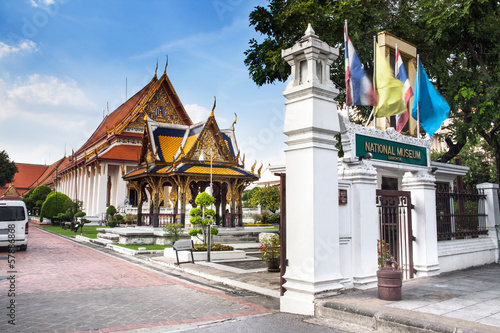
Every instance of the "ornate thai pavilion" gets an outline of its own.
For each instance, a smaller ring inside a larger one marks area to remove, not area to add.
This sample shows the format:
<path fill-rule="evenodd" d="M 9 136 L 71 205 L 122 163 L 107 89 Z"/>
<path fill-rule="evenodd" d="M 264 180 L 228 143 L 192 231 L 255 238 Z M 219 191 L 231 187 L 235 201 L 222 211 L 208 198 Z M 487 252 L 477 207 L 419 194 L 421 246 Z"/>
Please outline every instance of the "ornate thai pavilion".
<path fill-rule="evenodd" d="M 244 158 L 240 158 L 234 132 L 234 123 L 229 130 L 220 130 L 214 116 L 214 109 L 206 121 L 194 124 L 185 110 L 168 77 L 165 70 L 159 79 L 156 74 L 149 83 L 114 111 L 108 114 L 83 146 L 71 155 L 43 168 L 38 179 L 29 179 L 30 188 L 44 184 L 83 202 L 83 208 L 89 217 L 101 218 L 109 205 L 113 205 L 122 213 L 138 214 L 137 225 L 157 225 L 174 221 L 186 224 L 186 208 L 195 205 L 194 200 L 197 194 L 212 184 L 218 223 L 227 226 L 240 225 L 242 212 L 241 197 L 244 188 L 259 177 L 254 174 L 255 163 L 250 172 L 244 169 Z M 16 175 L 21 180 L 24 175 Z"/>

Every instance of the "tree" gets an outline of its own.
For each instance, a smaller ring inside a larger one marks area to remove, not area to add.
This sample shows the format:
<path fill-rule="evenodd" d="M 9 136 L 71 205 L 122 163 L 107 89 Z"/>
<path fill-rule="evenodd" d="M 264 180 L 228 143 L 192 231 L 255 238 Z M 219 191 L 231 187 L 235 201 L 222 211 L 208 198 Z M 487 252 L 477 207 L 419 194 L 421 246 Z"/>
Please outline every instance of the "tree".
<path fill-rule="evenodd" d="M 13 161 L 10 161 L 9 157 L 5 150 L 4 150 L 0 152 L 0 186 L 4 186 L 7 184 L 12 182 L 14 178 L 14 176 L 18 171 L 18 169 L 16 165 Z"/>
<path fill-rule="evenodd" d="M 373 36 L 384 30 L 416 45 L 429 77 L 435 82 L 436 87 L 450 105 L 450 117 L 449 134 L 444 138 L 450 148 L 438 161 L 445 162 L 452 160 L 462 149 L 469 140 L 477 144 L 477 132 L 491 148 L 496 164 L 497 181 L 500 182 L 500 115 L 498 111 L 500 99 L 500 22 L 500 2 L 492 0 L 444 0 L 440 1 L 420 0 L 380 0 L 370 1 L 348 0 L 343 1 L 299 0 L 271 0 L 267 8 L 259 6 L 250 14 L 250 24 L 265 37 L 262 41 L 250 40 L 245 61 L 251 77 L 259 86 L 277 81 L 285 81 L 291 71 L 280 55 L 280 50 L 290 47 L 301 38 L 309 22 L 313 25 L 317 35 L 330 45 L 339 48 L 340 54 L 331 69 L 331 79 L 342 90 L 336 100 L 341 104 L 345 103 L 343 28 L 344 20 L 348 20 L 350 37 L 369 75 L 372 71 Z M 367 116 L 367 108 L 360 108 L 361 116 Z"/>
<path fill-rule="evenodd" d="M 215 215 L 215 211 L 212 209 L 206 209 L 215 201 L 214 197 L 205 192 L 200 192 L 197 196 L 195 200 L 196 205 L 200 207 L 191 208 L 189 215 L 191 216 L 190 221 L 191 225 L 199 225 L 200 228 L 191 229 L 188 233 L 192 236 L 197 236 L 202 233 L 203 242 L 206 246 L 208 239 L 208 226 L 213 224 L 213 218 Z M 217 228 L 211 228 L 211 235 L 219 233 Z"/>
<path fill-rule="evenodd" d="M 66 195 L 62 193 L 58 192 L 51 192 L 47 197 L 45 201 L 42 206 L 40 214 L 40 221 L 44 218 L 48 218 L 53 221 L 60 214 L 65 215 L 70 208 L 75 206 L 74 205 L 73 201 Z"/>
<path fill-rule="evenodd" d="M 280 188 L 277 184 L 276 186 L 271 186 L 259 187 L 257 191 L 253 194 L 250 200 L 252 204 L 256 206 L 260 205 L 262 209 L 267 209 L 275 213 L 279 209 L 280 205 Z"/>
<path fill-rule="evenodd" d="M 35 214 L 39 213 L 44 202 L 45 202 L 46 198 L 52 191 L 50 187 L 45 185 L 41 185 L 29 191 L 22 199 L 25 203 L 29 211 Z"/>

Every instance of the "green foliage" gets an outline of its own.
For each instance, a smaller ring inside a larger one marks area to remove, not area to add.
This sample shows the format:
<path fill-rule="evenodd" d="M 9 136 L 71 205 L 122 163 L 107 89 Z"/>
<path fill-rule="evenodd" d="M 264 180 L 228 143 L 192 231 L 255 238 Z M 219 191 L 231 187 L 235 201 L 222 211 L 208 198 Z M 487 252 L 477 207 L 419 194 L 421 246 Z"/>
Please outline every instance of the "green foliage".
<path fill-rule="evenodd" d="M 279 209 L 280 203 L 280 188 L 277 184 L 277 186 L 269 186 L 261 187 L 257 188 L 257 189 L 249 200 L 254 206 L 260 205 L 262 209 L 268 209 L 274 213 Z M 264 215 L 263 220 L 264 222 Z"/>
<path fill-rule="evenodd" d="M 5 150 L 4 150 L 0 152 L 0 187 L 4 186 L 9 183 L 13 182 L 14 178 L 14 176 L 18 171 L 18 169 L 15 163 L 15 162 L 10 160 L 8 155 Z"/>
<path fill-rule="evenodd" d="M 215 200 L 215 198 L 206 192 L 202 192 L 198 194 L 195 200 L 196 205 L 206 207 L 212 205 Z"/>
<path fill-rule="evenodd" d="M 378 256 L 378 267 L 381 268 L 385 266 L 385 262 L 387 258 L 393 260 L 395 259 L 390 255 L 390 248 L 388 243 L 387 243 L 383 240 L 377 240 Z"/>
<path fill-rule="evenodd" d="M 205 192 L 203 192 L 198 194 L 195 200 L 196 204 L 200 207 L 192 208 L 189 213 L 190 217 L 191 215 L 190 222 L 193 225 L 198 225 L 202 228 L 198 229 L 192 229 L 188 232 L 191 236 L 195 236 L 202 240 L 204 244 L 207 244 L 208 238 L 208 226 L 213 224 L 213 217 L 215 215 L 215 211 L 212 209 L 207 209 L 206 207 L 211 205 L 215 200 L 212 196 Z M 213 236 L 214 229 L 218 229 L 213 227 L 211 233 Z M 197 236 L 201 234 L 202 235 L 202 239 Z M 208 216 L 212 218 L 205 218 Z"/>
<path fill-rule="evenodd" d="M 183 232 L 183 228 L 181 224 L 179 223 L 168 223 L 164 228 L 164 230 L 171 239 L 172 243 L 173 243 L 180 239 L 180 235 L 181 236 Z"/>
<path fill-rule="evenodd" d="M 256 187 L 255 187 L 249 191 L 245 192 L 242 197 L 242 201 L 248 201 L 252 196 L 258 188 Z"/>
<path fill-rule="evenodd" d="M 42 206 L 40 214 L 40 219 L 47 218 L 51 219 L 52 222 L 54 222 L 54 217 L 58 216 L 59 213 L 66 214 L 73 206 L 73 201 L 66 195 L 62 193 L 58 192 L 51 192 L 47 197 L 45 201 Z"/>
<path fill-rule="evenodd" d="M 437 1 L 419 0 L 414 1 L 400 0 L 384 0 L 370 1 L 348 0 L 343 1 L 311 0 L 270 0 L 267 7 L 257 6 L 249 17 L 250 23 L 263 37 L 258 41 L 251 38 L 245 61 L 250 75 L 254 82 L 260 86 L 278 81 L 285 82 L 290 74 L 290 67 L 280 56 L 281 50 L 293 46 L 302 36 L 310 22 L 319 38 L 334 47 L 339 47 L 340 54 L 331 67 L 331 79 L 341 91 L 336 99 L 341 105 L 345 103 L 344 42 L 343 30 L 344 20 L 348 21 L 349 35 L 363 64 L 369 75 L 373 72 L 371 61 L 373 57 L 373 36 L 382 31 L 387 31 L 417 46 L 422 61 L 429 77 L 450 106 L 450 122 L 445 139 L 450 149 L 438 161 L 445 162 L 452 160 L 468 142 L 476 143 L 480 135 L 489 147 L 496 162 L 496 183 L 500 182 L 500 53 L 500 2 L 492 0 Z M 368 116 L 368 108 L 362 107 L 359 121 L 364 121 Z"/>
<path fill-rule="evenodd" d="M 117 221 L 113 219 L 111 219 L 111 220 L 107 222 L 107 225 L 111 228 L 112 228 L 116 227 L 117 223 Z"/>
<path fill-rule="evenodd" d="M 57 226 L 50 225 L 48 226 L 44 225 L 39 227 L 41 228 L 55 233 L 69 237 L 74 237 L 74 232 L 69 229 L 63 229 Z M 107 227 L 99 226 L 86 226 L 85 229 L 85 237 L 95 239 L 97 238 L 98 231 L 96 230 L 99 228 L 105 228 Z"/>
<path fill-rule="evenodd" d="M 197 236 L 201 234 L 202 234 L 202 230 L 199 228 L 193 228 L 188 231 L 188 234 L 191 236 Z"/>
<path fill-rule="evenodd" d="M 115 214 L 113 217 L 117 222 L 118 223 L 122 223 L 124 219 L 123 215 L 119 214 Z"/>
<path fill-rule="evenodd" d="M 262 219 L 262 223 L 268 223 L 268 219 L 269 215 L 270 215 L 268 211 L 262 211 L 262 215 L 261 213 Z"/>
<path fill-rule="evenodd" d="M 261 255 L 260 258 L 266 261 L 270 260 L 271 259 L 279 258 L 280 254 L 280 240 L 278 235 L 276 234 L 271 234 L 273 235 L 266 236 L 262 238 L 261 243 L 260 251 Z"/>
<path fill-rule="evenodd" d="M 106 212 L 108 215 L 113 216 L 117 213 L 117 212 L 116 208 L 112 205 L 111 205 L 107 207 Z"/>
<path fill-rule="evenodd" d="M 52 192 L 51 188 L 45 185 L 41 185 L 31 190 L 26 194 L 25 194 L 22 200 L 25 202 L 27 209 L 33 214 L 39 214 L 40 211 L 43 204 L 46 199 L 47 195 Z"/>
<path fill-rule="evenodd" d="M 271 213 L 267 219 L 267 222 L 273 224 L 279 224 L 280 222 L 280 213 L 273 213 L 272 215 Z"/>
<path fill-rule="evenodd" d="M 257 223 L 261 221 L 262 221 L 262 216 L 260 214 L 256 213 L 255 213 L 253 214 L 252 215 L 252 219 L 254 219 L 254 222 Z"/>
<path fill-rule="evenodd" d="M 86 216 L 86 213 L 82 211 L 77 212 L 74 216 L 76 218 L 80 218 Z"/>

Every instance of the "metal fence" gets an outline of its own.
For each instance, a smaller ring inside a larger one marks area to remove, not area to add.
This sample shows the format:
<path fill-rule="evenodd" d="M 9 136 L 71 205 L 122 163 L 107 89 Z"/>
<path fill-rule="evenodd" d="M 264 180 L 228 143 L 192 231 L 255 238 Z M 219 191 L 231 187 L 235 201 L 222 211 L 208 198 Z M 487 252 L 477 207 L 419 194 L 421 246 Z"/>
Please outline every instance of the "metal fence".
<path fill-rule="evenodd" d="M 481 189 L 473 192 L 468 192 L 464 190 L 460 191 L 453 189 L 447 184 L 438 184 L 436 191 L 437 232 L 439 241 L 475 237 L 488 234 L 487 225 L 487 216 L 485 213 L 485 206 L 486 196 Z"/>

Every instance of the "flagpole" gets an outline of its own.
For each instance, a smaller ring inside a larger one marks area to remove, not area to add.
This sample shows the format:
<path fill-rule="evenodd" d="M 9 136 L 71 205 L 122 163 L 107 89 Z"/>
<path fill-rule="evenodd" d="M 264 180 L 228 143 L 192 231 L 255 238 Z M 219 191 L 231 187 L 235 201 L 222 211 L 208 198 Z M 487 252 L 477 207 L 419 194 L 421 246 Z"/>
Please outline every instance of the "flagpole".
<path fill-rule="evenodd" d="M 344 38 L 345 54 L 347 51 L 347 42 L 348 30 L 347 19 L 345 19 L 345 24 L 344 28 L 345 32 L 344 34 Z M 346 97 L 346 107 L 347 117 L 349 120 L 349 106 L 347 103 L 347 94 Z M 349 82 L 346 82 L 346 86 L 348 83 Z M 347 91 L 347 86 L 346 88 L 346 93 Z M 345 60 L 345 57 L 344 58 Z M 346 71 L 346 68 L 345 69 Z"/>
<path fill-rule="evenodd" d="M 373 83 L 373 87 L 376 92 L 376 79 L 375 81 L 376 73 L 376 37 L 374 34 L 373 38 L 374 44 L 373 42 L 374 47 L 373 48 L 374 52 L 373 73 L 373 77 L 372 79 Z M 374 128 L 377 129 L 377 118 L 375 114 L 374 117 Z M 372 106 L 372 115 L 374 112 L 374 106 Z M 371 119 L 371 114 L 370 117 Z"/>
<path fill-rule="evenodd" d="M 419 105 L 419 101 L 417 98 L 417 138 L 420 138 L 420 118 Z M 417 54 L 417 67 L 416 78 L 417 76 L 416 85 L 416 90 L 418 86 L 419 91 L 419 95 L 421 93 L 420 89 L 419 74 L 419 54 Z"/>

